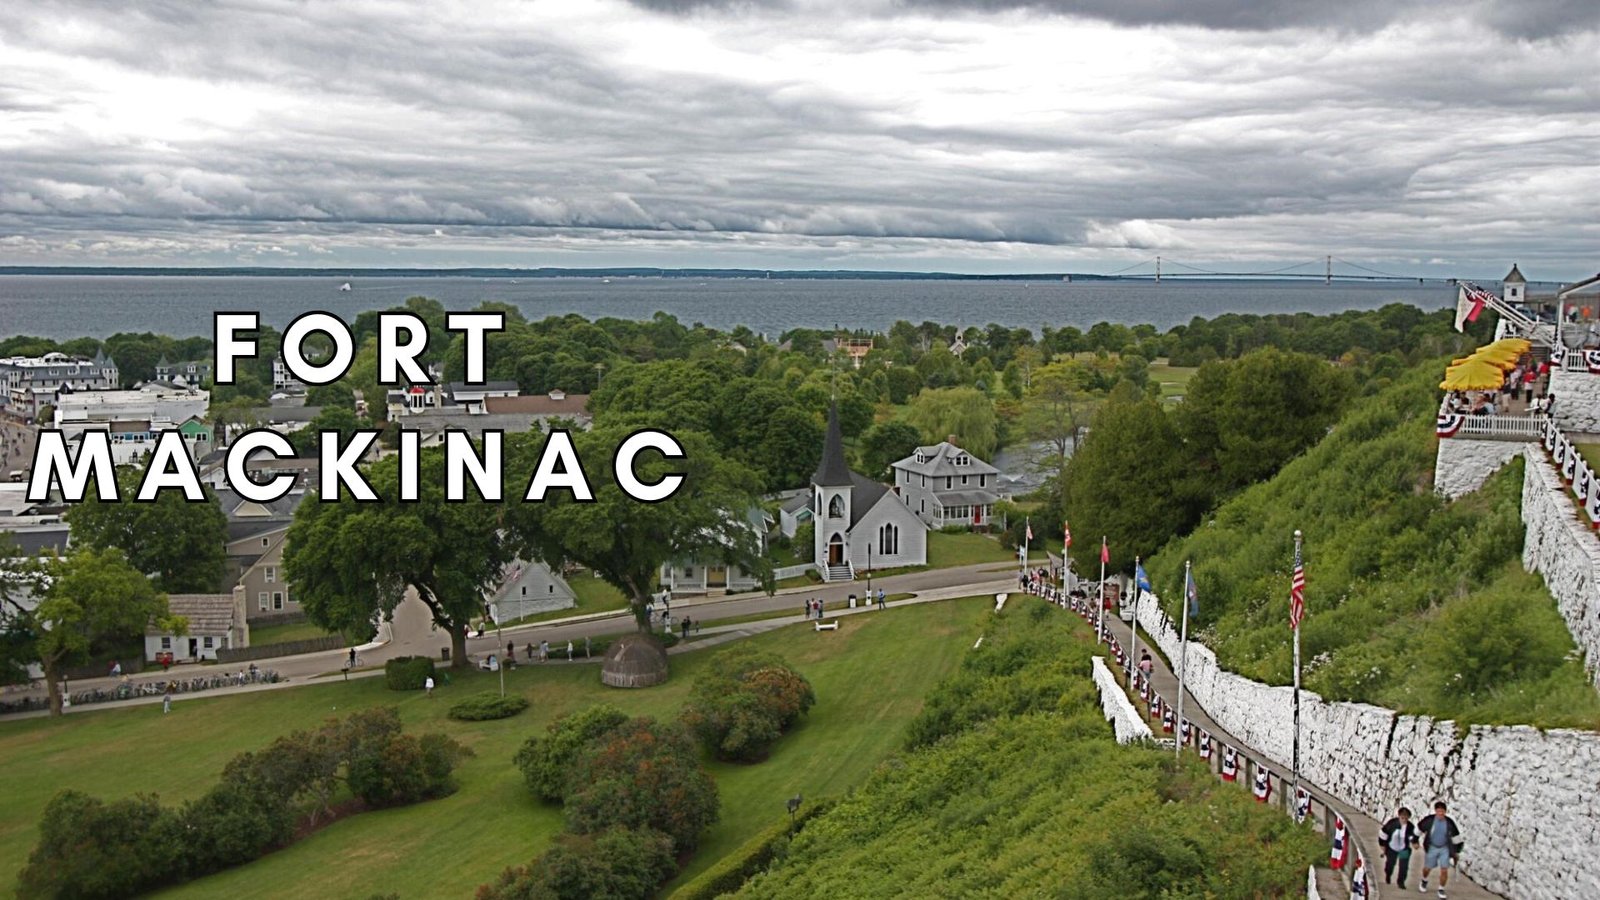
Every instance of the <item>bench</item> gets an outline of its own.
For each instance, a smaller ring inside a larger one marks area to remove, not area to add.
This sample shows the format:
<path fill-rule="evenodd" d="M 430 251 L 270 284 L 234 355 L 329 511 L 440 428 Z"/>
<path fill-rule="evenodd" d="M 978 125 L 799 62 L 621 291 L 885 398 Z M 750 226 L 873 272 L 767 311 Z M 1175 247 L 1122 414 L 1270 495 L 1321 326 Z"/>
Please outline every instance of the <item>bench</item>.
<path fill-rule="evenodd" d="M 820 632 L 826 630 L 830 631 L 837 630 L 839 626 L 838 619 L 828 622 L 819 621 L 815 623 L 815 631 Z"/>

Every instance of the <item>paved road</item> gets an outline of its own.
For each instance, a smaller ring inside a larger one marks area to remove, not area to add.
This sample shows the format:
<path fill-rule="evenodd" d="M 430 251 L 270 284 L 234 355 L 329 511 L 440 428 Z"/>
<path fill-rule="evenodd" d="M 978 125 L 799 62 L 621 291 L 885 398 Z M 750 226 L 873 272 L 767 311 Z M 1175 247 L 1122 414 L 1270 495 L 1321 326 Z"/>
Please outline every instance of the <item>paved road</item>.
<path fill-rule="evenodd" d="M 1406 892 L 1384 883 L 1378 821 L 1331 796 L 1325 791 L 1302 778 L 1302 786 L 1314 796 L 1317 806 L 1329 806 L 1340 814 L 1365 848 L 1376 886 L 1371 898 L 1413 896 L 1435 898 L 1439 877 L 1434 873 L 1426 896 L 1416 892 L 1422 862 L 1421 853 L 1414 854 Z M 1271 772 L 1282 774 L 1282 768 L 1257 750 L 1249 747 L 1218 726 L 1202 708 L 1192 693 L 1184 691 L 1184 717 L 1211 734 L 1213 739 L 1239 749 L 1243 755 L 1264 761 Z M 1156 692 L 1169 703 L 1176 705 L 1179 691 L 1176 677 L 1160 654 L 1152 651 L 1152 684 Z M 1472 882 L 1459 872 L 1452 871 L 1447 891 L 1450 900 L 1483 900 L 1502 897 Z M 1346 897 L 1348 890 L 1329 870 L 1319 869 L 1319 888 L 1326 897 Z M 1129 636 L 1127 624 L 1108 615 L 1107 619 L 1116 637 L 1126 648 Z M 1149 636 L 1140 631 L 1139 648 L 1152 647 Z M 1250 782 L 1242 770 L 1238 784 L 1248 791 Z M 1213 769 L 1220 762 L 1220 746 L 1212 760 Z M 1114 659 L 1107 659 L 1113 672 L 1121 672 Z M 1141 702 L 1136 693 L 1130 697 L 1137 708 Z M 1285 793 L 1274 783 L 1275 798 Z M 1160 722 L 1152 722 L 1152 728 L 1161 734 Z M 1330 889 L 1330 882 L 1338 885 L 1336 890 Z"/>
<path fill-rule="evenodd" d="M 769 596 L 762 594 L 704 597 L 680 597 L 671 604 L 675 623 L 685 614 L 701 622 L 788 611 L 796 615 L 766 622 L 717 627 L 707 624 L 703 637 L 687 646 L 695 649 L 735 637 L 798 621 L 806 599 L 823 599 L 826 616 L 847 612 L 849 594 L 865 595 L 866 580 L 835 585 L 788 589 Z M 516 643 L 519 658 L 525 659 L 525 645 L 545 640 L 564 653 L 566 643 L 573 640 L 581 653 L 582 639 L 630 632 L 637 628 L 631 611 L 576 616 L 508 629 L 468 640 L 468 654 L 476 659 L 501 650 L 507 641 Z M 996 593 L 1016 588 L 1011 567 L 1003 562 L 924 571 L 872 580 L 873 591 L 881 586 L 888 594 L 911 593 L 917 602 Z M 411 595 L 396 609 L 394 620 L 379 634 L 379 641 L 358 651 L 363 668 L 379 669 L 384 661 L 397 656 L 424 655 L 440 659 L 440 650 L 451 645 L 447 634 L 434 628 L 426 605 Z M 258 660 L 254 664 L 289 679 L 288 686 L 304 685 L 319 676 L 338 673 L 347 661 L 347 651 L 340 650 Z M 225 666 L 179 666 L 168 676 L 157 673 L 132 676 L 135 684 L 231 671 L 249 664 Z M 279 688 L 285 685 L 251 685 L 180 695 L 180 699 Z M 71 681 L 70 691 L 115 686 L 116 679 L 98 678 Z M 160 700 L 155 697 L 74 707 L 71 713 Z M 5 694 L 4 699 L 45 694 L 42 684 L 30 690 Z M 20 713 L 3 716 L 3 721 L 42 713 Z"/>

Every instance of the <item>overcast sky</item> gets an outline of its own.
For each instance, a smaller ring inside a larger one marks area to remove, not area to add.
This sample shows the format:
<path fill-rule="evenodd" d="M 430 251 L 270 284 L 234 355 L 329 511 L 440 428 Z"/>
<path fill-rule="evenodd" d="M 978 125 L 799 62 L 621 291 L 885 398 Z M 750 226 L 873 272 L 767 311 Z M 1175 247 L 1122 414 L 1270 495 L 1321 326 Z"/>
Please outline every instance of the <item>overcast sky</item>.
<path fill-rule="evenodd" d="M 1600 270 L 1600 4 L 1590 0 L 1061 0 L 1029 4 L 990 0 L 590 0 L 290 2 L 286 0 L 23 0 L 0 14 L 0 264 L 239 265 L 623 265 L 937 269 L 967 271 L 1110 271 L 1156 255 L 1197 264 L 1293 263 L 1329 255 L 1389 271 L 1498 277 L 1515 260 L 1531 278 L 1568 279 Z"/>

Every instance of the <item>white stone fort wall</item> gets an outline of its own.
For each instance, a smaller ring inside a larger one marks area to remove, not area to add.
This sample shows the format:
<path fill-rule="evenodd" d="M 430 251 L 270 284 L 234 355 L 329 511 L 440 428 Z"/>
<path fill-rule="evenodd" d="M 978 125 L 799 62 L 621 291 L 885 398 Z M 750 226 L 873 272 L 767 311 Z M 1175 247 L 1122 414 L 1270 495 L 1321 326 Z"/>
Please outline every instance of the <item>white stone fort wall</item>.
<path fill-rule="evenodd" d="M 1554 397 L 1552 415 L 1564 431 L 1600 435 L 1600 377 L 1586 372 L 1572 372 L 1556 369 L 1550 373 L 1549 391 Z"/>
<path fill-rule="evenodd" d="M 1116 678 L 1106 665 L 1103 657 L 1095 656 L 1092 660 L 1092 677 L 1099 691 L 1105 718 L 1112 724 L 1117 743 L 1124 744 L 1139 740 L 1152 740 L 1153 734 L 1143 715 L 1138 712 Z"/>
<path fill-rule="evenodd" d="M 1480 440 L 1456 437 L 1438 440 L 1434 478 L 1434 490 L 1446 499 L 1454 499 L 1477 490 L 1496 472 L 1526 449 L 1526 443 L 1516 441 Z"/>
<path fill-rule="evenodd" d="M 1594 865 L 1592 849 L 1600 837 L 1600 734 L 1567 730 L 1540 731 L 1530 727 L 1473 727 L 1463 736 L 1453 722 L 1408 715 L 1366 704 L 1324 701 L 1317 694 L 1301 692 L 1301 771 L 1312 783 L 1381 820 L 1402 803 L 1417 811 L 1445 798 L 1467 839 L 1461 869 L 1485 887 L 1513 898 L 1561 898 L 1600 897 L 1600 866 Z M 1293 754 L 1292 688 L 1265 685 L 1221 669 L 1213 652 L 1193 640 L 1188 647 L 1186 687 L 1217 724 L 1288 771 Z M 1140 603 L 1140 623 L 1175 667 L 1182 657 L 1178 632 L 1156 603 Z"/>
<path fill-rule="evenodd" d="M 1525 570 L 1541 574 L 1579 649 L 1583 651 L 1589 676 L 1600 686 L 1600 589 L 1596 589 L 1600 568 L 1600 544 L 1586 518 L 1579 514 L 1572 493 L 1538 445 L 1529 445 L 1522 494 L 1522 517 L 1525 527 L 1523 562 Z"/>

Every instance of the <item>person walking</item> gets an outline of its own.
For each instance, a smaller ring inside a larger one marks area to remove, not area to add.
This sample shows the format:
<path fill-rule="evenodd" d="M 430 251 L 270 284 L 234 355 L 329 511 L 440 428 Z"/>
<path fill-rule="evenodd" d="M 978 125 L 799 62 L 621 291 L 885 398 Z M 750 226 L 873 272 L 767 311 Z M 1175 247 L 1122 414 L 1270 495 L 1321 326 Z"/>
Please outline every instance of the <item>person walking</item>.
<path fill-rule="evenodd" d="M 347 668 L 355 669 L 357 658 L 357 651 L 355 647 L 350 647 L 348 653 L 348 663 Z"/>
<path fill-rule="evenodd" d="M 567 658 L 570 663 L 574 658 L 574 643 L 569 639 L 566 650 L 567 654 Z"/>
<path fill-rule="evenodd" d="M 163 715 L 170 713 L 175 690 L 175 686 L 173 682 L 169 681 L 166 686 L 163 696 Z"/>
<path fill-rule="evenodd" d="M 425 693 L 427 697 L 431 698 L 434 690 L 435 684 L 434 678 L 431 675 L 426 677 L 424 685 Z"/>
<path fill-rule="evenodd" d="M 1143 676 L 1148 679 L 1152 673 L 1153 667 L 1153 661 L 1148 651 L 1142 651 L 1138 667 Z"/>
<path fill-rule="evenodd" d="M 549 653 L 549 645 L 548 640 L 541 640 L 540 644 L 539 653 L 541 663 L 548 661 Z"/>
<path fill-rule="evenodd" d="M 1384 864 L 1385 884 L 1394 883 L 1403 891 L 1406 886 L 1406 881 L 1412 849 L 1419 844 L 1416 826 L 1411 823 L 1411 809 L 1401 806 L 1396 815 L 1381 825 L 1380 836 L 1385 859 Z"/>
<path fill-rule="evenodd" d="M 877 592 L 877 607 L 881 610 L 886 608 L 886 592 L 880 587 Z"/>
<path fill-rule="evenodd" d="M 681 636 L 684 640 L 687 638 L 691 624 L 691 619 L 687 616 L 680 622 Z"/>
<path fill-rule="evenodd" d="M 1447 813 L 1447 807 L 1444 801 L 1437 801 L 1434 805 L 1432 814 L 1422 819 L 1418 826 L 1424 853 L 1424 859 L 1419 890 L 1426 893 L 1430 871 L 1439 869 L 1439 883 L 1437 897 L 1444 900 L 1450 870 L 1464 843 L 1457 824 Z"/>

